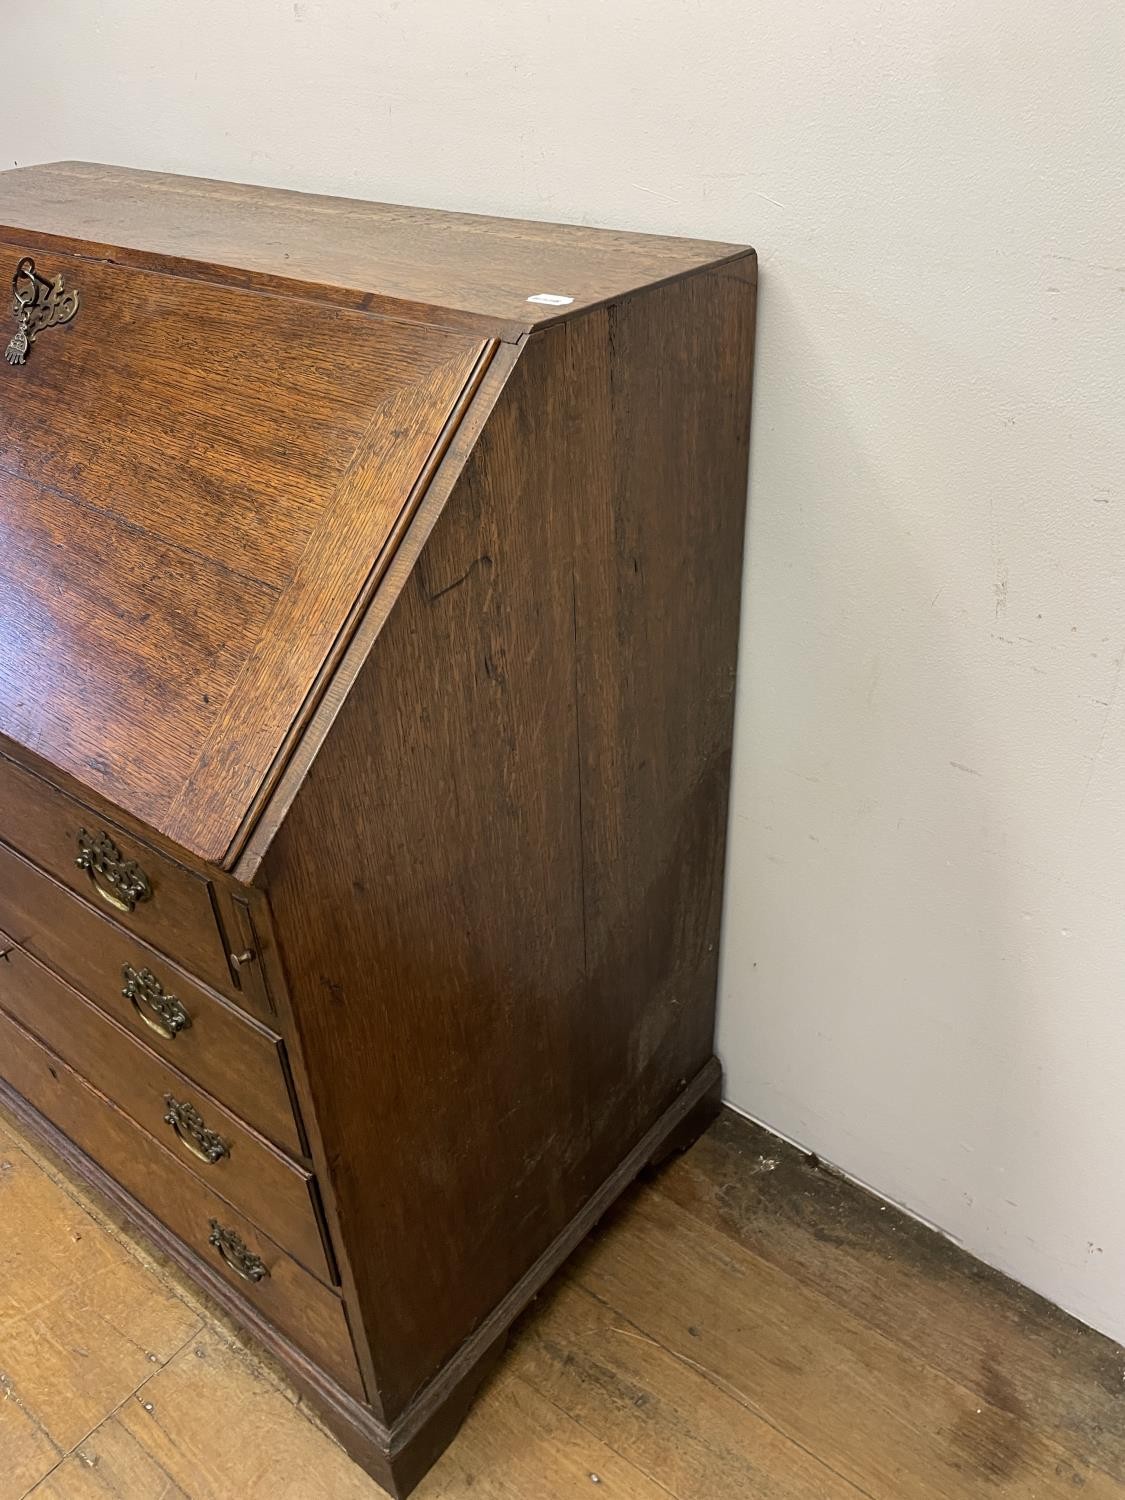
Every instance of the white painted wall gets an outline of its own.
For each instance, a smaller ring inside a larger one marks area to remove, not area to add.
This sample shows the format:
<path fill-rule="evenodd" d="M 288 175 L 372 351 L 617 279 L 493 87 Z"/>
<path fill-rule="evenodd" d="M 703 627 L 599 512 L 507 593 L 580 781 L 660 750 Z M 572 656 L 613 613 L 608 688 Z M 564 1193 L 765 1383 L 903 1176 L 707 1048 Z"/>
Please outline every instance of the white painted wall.
<path fill-rule="evenodd" d="M 1118 692 L 1125 652 L 1125 174 L 1123 13 L 1117 0 L 758 0 L 477 1 L 427 0 L 102 0 L 97 7 L 38 0 L 4 7 L 0 153 L 14 164 L 80 157 L 411 202 L 756 242 L 763 267 L 746 629 L 723 987 L 722 1043 L 733 1103 L 821 1153 L 1100 1328 L 1125 1339 L 1125 693 Z"/>

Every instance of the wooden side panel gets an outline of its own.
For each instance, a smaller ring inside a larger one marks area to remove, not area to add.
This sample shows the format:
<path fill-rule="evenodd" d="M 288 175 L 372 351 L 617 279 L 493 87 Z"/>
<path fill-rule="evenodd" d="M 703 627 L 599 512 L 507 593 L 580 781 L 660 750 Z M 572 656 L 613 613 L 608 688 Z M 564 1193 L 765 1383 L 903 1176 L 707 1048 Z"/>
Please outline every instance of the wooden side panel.
<path fill-rule="evenodd" d="M 532 338 L 263 865 L 344 1237 L 388 1417 L 392 1420 L 614 1172 L 710 1053 L 745 489 L 753 301 L 752 263 L 730 274 L 700 277 Z"/>
<path fill-rule="evenodd" d="M 544 1136 L 545 1093 L 567 1069 L 557 1052 L 582 1020 L 583 963 L 569 503 L 542 491 L 532 458 L 537 444 L 564 447 L 569 413 L 551 402 L 553 351 L 543 348 L 525 353 L 266 859 L 265 871 L 342 1222 L 379 1369 L 384 1410 L 393 1417 L 488 1303 L 498 1300 L 526 1266 L 526 1239 L 542 1240 L 564 1208 L 543 1184 L 559 1174 L 555 1154 L 569 1149 L 564 1125 L 555 1141 Z"/>
<path fill-rule="evenodd" d="M 585 1163 L 588 1190 L 609 1170 L 619 1138 L 644 1128 L 643 1110 L 662 1108 L 709 1057 L 713 1043 L 745 521 L 756 281 L 753 257 L 718 272 L 695 277 L 591 315 L 597 331 L 588 371 L 599 389 L 594 426 L 599 453 L 575 511 L 576 629 L 587 964 L 587 1002 L 598 1023 L 584 1060 L 594 1139 L 603 1145 Z M 622 1072 L 642 1115 L 622 1115 Z"/>

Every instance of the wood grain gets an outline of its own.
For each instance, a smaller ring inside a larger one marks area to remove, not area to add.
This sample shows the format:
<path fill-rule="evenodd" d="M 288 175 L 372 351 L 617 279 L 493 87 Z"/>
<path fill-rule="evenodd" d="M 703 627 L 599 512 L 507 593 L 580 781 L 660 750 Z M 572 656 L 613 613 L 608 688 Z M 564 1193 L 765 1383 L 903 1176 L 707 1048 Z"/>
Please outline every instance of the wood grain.
<path fill-rule="evenodd" d="M 1108 1386 L 1125 1352 L 828 1172 L 814 1168 L 766 1133 L 728 1115 L 692 1151 L 645 1184 L 607 1223 L 588 1252 L 521 1323 L 505 1366 L 486 1388 L 457 1440 L 416 1492 L 418 1500 L 562 1500 L 603 1493 L 638 1500 L 884 1500 L 973 1500 L 980 1495 L 1022 1500 L 1074 1494 L 1121 1500 L 1125 1486 L 1091 1461 L 1090 1443 L 1120 1452 L 1125 1438 L 1125 1401 Z M 37 1282 L 13 1305 L 9 1287 L 3 1314 L 32 1303 L 40 1334 L 11 1398 L 0 1401 L 0 1495 L 12 1500 L 311 1500 L 376 1500 L 381 1493 L 310 1420 L 273 1370 L 231 1345 L 223 1324 L 169 1338 L 140 1367 L 135 1394 L 122 1396 L 115 1362 L 101 1357 L 104 1274 L 83 1290 L 76 1312 L 67 1296 L 39 1300 Z M 0 1163 L 16 1161 L 15 1191 L 0 1166 L 0 1206 L 30 1255 L 45 1255 L 74 1289 L 95 1257 L 122 1258 L 121 1245 L 23 1153 L 0 1116 Z M 993 1371 L 1015 1389 L 1038 1388 L 1016 1423 L 1019 1442 L 998 1447 L 993 1417 L 973 1388 L 979 1369 L 972 1332 L 991 1319 Z M 938 1369 L 989 1434 L 972 1455 L 931 1398 Z M 134 1262 L 129 1296 L 112 1291 L 113 1318 L 150 1319 L 163 1283 Z M 883 1414 L 920 1405 L 929 1419 L 924 1459 L 945 1452 L 929 1473 L 914 1457 L 910 1421 Z M 786 1337 L 785 1358 L 771 1374 L 771 1341 L 759 1352 L 746 1324 L 765 1312 Z M 732 1383 L 733 1364 L 716 1356 L 722 1332 L 762 1374 L 747 1390 Z M 872 1303 L 886 1287 L 891 1304 L 910 1287 L 918 1309 L 913 1319 L 904 1300 L 884 1330 L 871 1326 Z M 852 1303 L 856 1317 L 821 1317 L 807 1290 L 822 1275 L 826 1300 Z M 794 1391 L 810 1403 L 806 1445 L 788 1432 Z M 81 1382 L 58 1377 L 59 1344 L 81 1347 Z M 839 1372 L 829 1420 L 821 1371 L 834 1364 Z M 794 1254 L 793 1274 L 770 1274 L 769 1255 Z M 609 1265 L 620 1267 L 623 1296 L 607 1298 Z M 59 1440 L 35 1425 L 41 1407 L 52 1412 Z M 66 1446 L 101 1403 L 101 1424 Z M 51 1247 L 86 1260 L 71 1273 Z M 130 1339 L 148 1342 L 140 1322 L 128 1323 Z"/>
<path fill-rule="evenodd" d="M 23 1500 L 37 1479 L 51 1471 L 62 1456 L 62 1451 L 54 1444 L 49 1435 L 23 1407 L 15 1396 L 0 1391 L 0 1449 L 4 1456 L 3 1468 L 0 1472 L 0 1500 Z"/>
<path fill-rule="evenodd" d="M 253 1227 L 242 1214 L 211 1192 L 171 1155 L 145 1135 L 109 1101 L 92 1090 L 76 1073 L 0 1010 L 0 1038 L 6 1082 L 34 1109 L 66 1136 L 184 1242 L 214 1266 L 240 1296 L 253 1303 L 314 1358 L 351 1394 L 363 1397 L 346 1318 L 338 1299 Z M 237 1234 L 249 1250 L 264 1262 L 268 1275 L 253 1284 L 237 1274 L 208 1243 L 212 1219 Z"/>
<path fill-rule="evenodd" d="M 149 822 L 159 822 L 158 809 L 169 802 L 189 774 L 216 712 L 232 691 L 247 652 L 266 626 L 275 595 L 254 581 L 236 581 L 223 564 L 149 538 L 124 523 L 58 493 L 10 476 L 0 476 L 3 511 L 0 557 L 0 733 L 39 752 Z M 231 622 L 230 598 L 236 592 L 240 599 L 237 624 Z M 0 410 L 11 401 L 6 389 L 0 396 Z M 175 733 L 162 733 L 163 724 L 175 725 Z"/>
<path fill-rule="evenodd" d="M 802 1448 L 818 1453 L 830 1445 L 834 1470 L 871 1500 L 947 1500 L 950 1495 L 979 1500 L 1017 1482 L 1034 1483 L 1038 1500 L 1060 1500 L 1080 1489 L 1085 1497 L 1120 1497 L 1122 1486 L 1103 1471 L 1068 1453 L 1053 1437 L 941 1373 L 895 1341 L 878 1334 L 815 1289 L 784 1273 L 689 1216 L 669 1199 L 655 1193 L 630 1203 L 624 1233 L 601 1236 L 572 1272 L 583 1288 L 621 1313 L 676 1358 L 706 1370 L 711 1380 Z"/>
<path fill-rule="evenodd" d="M 547 351 L 512 376 L 456 490 L 416 565 L 263 866 L 322 1128 L 329 1140 L 351 1142 L 329 1168 L 346 1242 L 363 1247 L 353 1264 L 390 1411 L 398 1412 L 547 1244 L 564 1215 L 540 1184 L 558 1170 L 542 1097 L 561 1065 L 560 1042 L 582 981 L 581 884 L 574 721 L 571 581 L 564 565 L 570 518 L 539 477 L 522 437 L 532 409 L 547 380 Z M 568 414 L 539 411 L 541 452 L 556 451 Z M 508 1205 L 521 1198 L 522 1232 L 513 1236 Z M 372 1058 L 378 1058 L 379 1088 L 365 1087 Z"/>
<path fill-rule="evenodd" d="M 304 711 L 324 663 L 341 633 L 354 628 L 354 611 L 402 512 L 422 499 L 429 456 L 448 433 L 449 420 L 461 394 L 493 350 L 472 345 L 431 366 L 382 402 L 334 497 L 330 517 L 308 542 L 232 692 L 167 813 L 164 831 L 205 858 L 220 863 L 237 856 L 235 838 L 260 787 L 286 740 L 291 724 Z"/>
<path fill-rule="evenodd" d="M 0 1146 L 0 1216 L 4 1225 L 4 1275 L 0 1300 L 0 1495 L 16 1500 L 200 1329 L 200 1319 L 169 1287 L 153 1282 L 140 1264 L 106 1234 L 8 1138 Z"/>
<path fill-rule="evenodd" d="M 121 1426 L 192 1496 L 275 1496 L 279 1500 L 302 1500 L 321 1493 L 344 1500 L 372 1500 L 373 1486 L 326 1437 L 312 1442 L 312 1434 L 299 1435 L 292 1406 L 243 1359 L 216 1337 L 196 1341 L 144 1388 L 143 1400 L 129 1402 L 118 1415 Z M 234 1419 L 217 1423 L 207 1417 L 214 1403 Z"/>
<path fill-rule="evenodd" d="M 123 1111 L 150 1136 L 157 1138 L 212 1190 L 242 1212 L 293 1257 L 327 1284 L 334 1280 L 319 1222 L 315 1186 L 311 1174 L 272 1148 L 225 1107 L 166 1064 L 68 986 L 17 947 L 0 964 L 0 1009 L 27 1029 Z M 228 1154 L 212 1163 L 192 1155 L 166 1121 L 170 1098 L 196 1109 L 209 1129 L 220 1135 Z"/>
<path fill-rule="evenodd" d="M 1105 1470 L 1125 1488 L 1125 1364 L 1120 1346 L 1086 1328 L 1040 1297 L 970 1257 L 905 1214 L 863 1192 L 762 1129 L 727 1112 L 691 1153 L 676 1160 L 655 1184 L 655 1190 L 681 1207 L 690 1217 L 819 1292 L 876 1333 L 900 1345 L 986 1402 L 1020 1421 L 1048 1433 L 1077 1459 Z"/>
<path fill-rule="evenodd" d="M 459 311 L 474 316 L 467 324 L 509 338 L 653 283 L 685 275 L 707 265 L 744 253 L 743 247 L 574 226 L 502 219 L 312 195 L 83 163 L 55 163 L 0 174 L 0 225 L 38 230 L 51 239 L 80 240 L 84 254 L 132 265 L 171 268 L 232 283 L 293 290 L 296 282 L 321 298 L 409 314 L 412 305 L 450 319 Z M 544 292 L 570 295 L 575 300 L 566 309 L 529 303 L 527 297 Z"/>
<path fill-rule="evenodd" d="M 240 853 L 228 866 L 237 880 L 250 884 L 257 878 L 265 854 L 315 760 L 374 643 L 402 591 L 421 550 L 445 508 L 470 453 L 482 435 L 502 391 L 521 355 L 519 346 L 501 345 L 487 362 L 473 398 L 451 438 L 417 507 L 404 513 L 395 527 L 402 535 L 392 535 L 371 579 L 374 583 L 381 563 L 385 565 L 373 594 L 347 641 L 340 641 L 334 669 L 310 709 L 300 739 L 268 788 L 268 798 L 248 829 Z"/>
<path fill-rule="evenodd" d="M 0 365 L 0 490 L 4 503 L 0 553 L 0 732 L 37 752 L 204 859 L 221 860 L 279 749 L 482 349 L 478 339 L 293 300 L 53 255 L 51 263 L 83 297 L 78 317 L 41 338 L 25 366 Z M 12 267 L 22 254 L 45 259 L 36 243 L 15 246 Z M 192 779 L 199 767 L 210 767 L 205 787 Z"/>
<path fill-rule="evenodd" d="M 30 1493 L 29 1500 L 96 1500 L 186 1500 L 193 1500 L 192 1496 L 181 1488 L 122 1424 L 118 1417 L 113 1417 L 99 1427 L 95 1434 L 67 1457 Z"/>
<path fill-rule="evenodd" d="M 429 367 L 451 357 L 459 341 L 454 337 L 303 302 L 51 254 L 49 268 L 34 242 L 18 248 L 81 292 L 81 308 L 72 323 L 42 335 L 24 367 L 4 371 L 0 412 L 0 474 L 31 480 L 136 528 L 152 539 L 192 555 L 223 560 L 237 595 L 249 580 L 279 592 L 326 512 L 374 412 L 405 384 L 424 383 Z"/>
<path fill-rule="evenodd" d="M 641 1123 L 623 1110 L 618 1079 L 627 1073 L 632 1109 L 660 1107 L 713 1050 L 742 573 L 755 315 L 756 263 L 746 260 L 598 312 L 580 325 L 567 325 L 568 365 L 582 368 L 586 390 L 587 452 L 596 456 L 583 482 L 559 474 L 555 482 L 575 488 L 573 547 L 576 732 L 580 758 L 586 1005 L 598 1021 L 575 1039 L 595 1114 L 588 1129 L 605 1153 Z M 608 1158 L 595 1155 L 587 1169 L 600 1175 Z"/>
<path fill-rule="evenodd" d="M 633 299 L 628 317 L 598 313 L 533 338 L 523 354 L 262 865 L 320 1128 L 353 1149 L 324 1165 L 351 1263 L 386 1410 L 396 1416 L 570 1221 L 710 1057 L 747 447 L 731 434 L 746 423 L 754 285 L 743 278 L 699 277 L 679 299 L 660 291 Z M 695 329 L 724 330 L 724 357 L 705 362 Z M 364 1088 L 370 1058 L 379 1057 L 379 1090 Z M 710 411 L 728 413 L 713 451 Z"/>
<path fill-rule="evenodd" d="M 82 292 L 81 312 L 0 377 L 0 493 L 11 538 L 0 560 L 0 915 L 18 945 L 0 1031 L 0 1096 L 274 1352 L 356 1458 L 405 1495 L 449 1441 L 519 1313 L 637 1174 L 704 1128 L 720 1097 L 712 1041 L 746 477 L 756 264 L 738 248 L 307 198 L 66 164 L 0 176 L 0 247 L 27 251 Z M 73 821 L 91 807 L 153 864 L 156 895 L 139 920 L 97 914 L 73 867 Z M 173 1066 L 233 1141 L 231 1162 L 206 1175 L 154 1126 Z M 125 965 L 149 967 L 193 1018 L 173 1042 L 140 1031 L 121 994 Z M 252 1288 L 237 1287 L 206 1242 L 210 1216 L 227 1220 L 271 1268 Z M 610 1466 L 624 1492 L 651 1488 L 628 1464 Z M 326 1254 L 307 1197 L 315 1188 L 331 1243 Z M 562 289 L 565 307 L 526 300 Z"/>
<path fill-rule="evenodd" d="M 213 880 L 130 834 L 111 818 L 69 796 L 48 781 L 0 754 L 0 827 L 5 841 L 126 932 L 175 954 L 202 978 L 241 1005 L 247 1002 L 245 990 L 234 982 L 224 937 L 216 920 Z M 138 863 L 152 887 L 152 897 L 126 914 L 109 905 L 97 892 L 88 873 L 76 864 L 80 829 L 95 837 L 105 832 L 117 846 L 122 857 Z"/>
<path fill-rule="evenodd" d="M 822 1458 L 796 1444 L 764 1416 L 713 1381 L 704 1365 L 672 1356 L 665 1346 L 566 1276 L 533 1319 L 529 1319 L 511 1353 L 509 1369 L 574 1420 L 678 1496 L 704 1497 L 708 1500 L 791 1500 L 862 1500 L 866 1492 L 834 1471 L 830 1457 Z"/>
<path fill-rule="evenodd" d="M 233 1111 L 294 1157 L 302 1156 L 304 1147 L 278 1035 L 224 1002 L 180 968 L 81 902 L 0 843 L 0 928 L 25 950 L 74 985 L 86 997 L 167 1062 L 230 1106 Z M 180 1000 L 192 1024 L 169 1039 L 150 1028 L 123 992 L 125 966 L 150 971 L 166 991 Z"/>
<path fill-rule="evenodd" d="M 211 1332 L 193 1341 L 80 1447 L 46 1484 L 33 1492 L 34 1500 L 315 1500 L 376 1500 L 381 1492 L 327 1439 L 297 1417 L 293 1407 L 252 1362 Z"/>
<path fill-rule="evenodd" d="M 667 1500 L 668 1490 L 658 1478 L 646 1474 L 540 1392 L 509 1372 L 500 1376 L 489 1392 L 488 1404 L 467 1421 L 456 1446 L 451 1448 L 415 1493 L 416 1500 L 460 1500 L 479 1493 L 483 1482 L 490 1500 L 589 1500 L 590 1495 L 628 1500 Z"/>

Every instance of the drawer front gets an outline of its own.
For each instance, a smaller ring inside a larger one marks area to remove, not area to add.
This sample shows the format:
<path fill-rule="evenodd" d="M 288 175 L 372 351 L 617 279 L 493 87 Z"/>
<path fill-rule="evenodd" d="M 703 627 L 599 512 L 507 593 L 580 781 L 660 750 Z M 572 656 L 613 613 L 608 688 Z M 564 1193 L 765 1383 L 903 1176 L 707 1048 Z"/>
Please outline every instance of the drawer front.
<path fill-rule="evenodd" d="M 354 1396 L 362 1400 L 364 1394 L 342 1305 L 337 1296 L 289 1258 L 99 1094 L 15 1022 L 0 1012 L 0 1077 L 108 1173 L 262 1313 Z"/>
<path fill-rule="evenodd" d="M 279 1146 L 297 1156 L 304 1152 L 278 1037 L 201 987 L 180 969 L 98 914 L 0 843 L 0 927 L 21 946 L 65 978 L 153 1050 Z"/>
<path fill-rule="evenodd" d="M 0 837 L 122 927 L 167 954 L 174 954 L 188 969 L 236 1001 L 240 999 L 212 900 L 211 882 L 132 837 L 4 756 L 0 756 Z"/>
<path fill-rule="evenodd" d="M 282 1156 L 221 1105 L 149 1051 L 46 968 L 16 946 L 0 964 L 0 1006 L 185 1163 L 207 1186 L 238 1208 L 305 1267 L 325 1281 L 332 1280 L 311 1174 Z"/>

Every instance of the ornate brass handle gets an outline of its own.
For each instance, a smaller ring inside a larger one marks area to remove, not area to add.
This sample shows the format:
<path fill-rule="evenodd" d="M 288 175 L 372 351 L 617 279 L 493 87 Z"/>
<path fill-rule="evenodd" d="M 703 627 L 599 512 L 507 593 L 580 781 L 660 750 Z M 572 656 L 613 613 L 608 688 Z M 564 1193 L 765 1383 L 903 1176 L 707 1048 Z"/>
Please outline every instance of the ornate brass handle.
<path fill-rule="evenodd" d="M 152 899 L 153 890 L 148 877 L 135 861 L 126 859 L 113 841 L 103 831 L 93 836 L 84 828 L 79 830 L 77 837 L 79 852 L 76 865 L 87 872 L 96 891 L 105 902 L 120 911 L 132 912 L 137 904 Z"/>
<path fill-rule="evenodd" d="M 229 1143 L 218 1133 L 208 1128 L 198 1110 L 189 1102 L 179 1102 L 170 1093 L 165 1096 L 166 1112 L 162 1118 L 172 1128 L 182 1145 L 192 1154 L 206 1163 L 213 1165 L 230 1156 L 231 1150 Z"/>
<path fill-rule="evenodd" d="M 4 357 L 11 366 L 25 365 L 30 348 L 40 333 L 51 327 L 69 322 L 78 312 L 80 295 L 77 290 L 65 291 L 61 273 L 50 280 L 39 275 L 31 258 L 25 257 L 19 261 L 12 281 L 13 311 L 18 321 L 16 331 L 7 344 Z"/>
<path fill-rule="evenodd" d="M 191 1017 L 182 1004 L 175 996 L 167 992 L 151 970 L 144 968 L 137 972 L 131 964 L 125 964 L 122 971 L 125 983 L 122 993 L 132 1004 L 141 1020 L 165 1039 L 174 1040 L 179 1033 L 192 1027 Z"/>
<path fill-rule="evenodd" d="M 248 1249 L 241 1237 L 233 1230 L 222 1226 L 216 1219 L 210 1219 L 209 1244 L 215 1248 L 228 1267 L 244 1280 L 256 1283 L 269 1277 L 269 1271 L 262 1259 Z"/>

